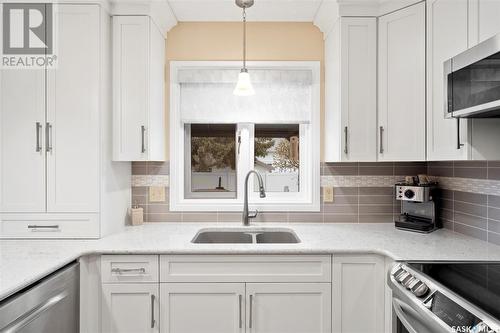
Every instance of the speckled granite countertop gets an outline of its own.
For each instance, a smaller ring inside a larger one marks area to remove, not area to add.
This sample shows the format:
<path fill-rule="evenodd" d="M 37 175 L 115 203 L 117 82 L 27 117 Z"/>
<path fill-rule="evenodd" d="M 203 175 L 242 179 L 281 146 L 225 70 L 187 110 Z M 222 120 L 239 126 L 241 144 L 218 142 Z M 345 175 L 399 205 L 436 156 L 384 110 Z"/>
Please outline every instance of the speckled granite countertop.
<path fill-rule="evenodd" d="M 200 229 L 218 227 L 241 228 L 240 224 L 152 223 L 137 227 L 126 227 L 123 232 L 108 236 L 98 240 L 0 240 L 0 300 L 27 286 L 79 257 L 90 254 L 324 254 L 347 253 L 374 253 L 384 255 L 396 260 L 469 261 L 500 261 L 500 247 L 472 238 L 446 230 L 439 230 L 430 234 L 420 234 L 397 230 L 390 224 L 257 224 L 256 227 L 269 228 L 289 228 L 295 231 L 301 242 L 297 244 L 194 244 L 190 242 Z"/>

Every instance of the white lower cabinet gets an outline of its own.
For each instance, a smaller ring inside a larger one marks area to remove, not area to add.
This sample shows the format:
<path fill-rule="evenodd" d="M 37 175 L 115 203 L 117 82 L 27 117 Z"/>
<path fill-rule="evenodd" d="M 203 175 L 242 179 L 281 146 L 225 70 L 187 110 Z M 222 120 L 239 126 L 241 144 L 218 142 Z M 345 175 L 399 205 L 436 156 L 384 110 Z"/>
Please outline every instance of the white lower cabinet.
<path fill-rule="evenodd" d="M 245 331 L 244 325 L 245 319 L 245 283 L 163 283 L 160 285 L 161 333 L 193 333 L 197 332 L 216 333 L 240 333 Z"/>
<path fill-rule="evenodd" d="M 333 262 L 332 302 L 333 322 L 333 333 L 385 333 L 385 262 L 383 257 L 375 255 L 334 255 Z"/>
<path fill-rule="evenodd" d="M 324 333 L 331 332 L 331 283 L 250 283 L 246 285 L 247 315 L 247 332 L 262 333 Z"/>
<path fill-rule="evenodd" d="M 111 333 L 136 333 L 159 332 L 159 304 L 158 291 L 159 287 L 157 283 L 133 284 L 124 283 L 122 284 L 119 283 L 115 284 L 103 284 L 102 289 L 102 332 Z"/>

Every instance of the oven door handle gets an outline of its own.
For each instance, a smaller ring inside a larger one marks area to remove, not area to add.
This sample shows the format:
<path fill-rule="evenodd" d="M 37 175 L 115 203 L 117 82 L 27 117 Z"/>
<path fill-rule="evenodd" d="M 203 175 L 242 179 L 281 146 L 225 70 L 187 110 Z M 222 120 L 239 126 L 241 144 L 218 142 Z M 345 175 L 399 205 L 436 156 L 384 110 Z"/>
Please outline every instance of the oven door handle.
<path fill-rule="evenodd" d="M 414 322 L 418 322 L 421 324 L 418 326 L 427 326 L 417 318 L 421 317 L 416 311 L 406 304 L 397 298 L 393 298 L 393 308 L 398 318 L 406 329 L 407 329 L 409 333 L 425 333 L 418 330 L 415 326 Z"/>

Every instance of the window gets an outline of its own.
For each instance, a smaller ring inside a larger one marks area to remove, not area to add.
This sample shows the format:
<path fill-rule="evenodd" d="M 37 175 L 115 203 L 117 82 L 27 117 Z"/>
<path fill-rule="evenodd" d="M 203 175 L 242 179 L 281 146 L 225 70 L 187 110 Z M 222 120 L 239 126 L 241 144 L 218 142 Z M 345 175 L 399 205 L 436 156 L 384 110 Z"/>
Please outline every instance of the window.
<path fill-rule="evenodd" d="M 261 211 L 318 211 L 320 190 L 319 161 L 319 64 L 315 62 L 252 62 L 249 67 L 256 95 L 249 97 L 235 97 L 232 93 L 237 76 L 239 64 L 230 62 L 171 62 L 170 145 L 171 164 L 170 187 L 170 209 L 190 211 L 238 211 L 242 209 L 245 176 L 251 170 L 256 170 L 263 178 L 267 196 L 260 199 L 254 176 L 249 178 L 249 196 L 250 204 Z"/>

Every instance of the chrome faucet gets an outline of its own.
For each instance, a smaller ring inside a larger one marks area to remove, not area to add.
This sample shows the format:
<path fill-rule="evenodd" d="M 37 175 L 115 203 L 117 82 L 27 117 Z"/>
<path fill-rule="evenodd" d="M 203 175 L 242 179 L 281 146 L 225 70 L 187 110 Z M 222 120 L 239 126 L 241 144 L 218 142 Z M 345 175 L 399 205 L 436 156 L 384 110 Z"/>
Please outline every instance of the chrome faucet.
<path fill-rule="evenodd" d="M 248 204 L 248 184 L 249 178 L 252 173 L 256 175 L 257 179 L 258 179 L 259 185 L 260 198 L 265 198 L 266 196 L 265 190 L 263 185 L 263 181 L 261 175 L 257 172 L 254 170 L 252 170 L 247 173 L 245 180 L 244 195 L 244 203 L 242 221 L 244 226 L 248 226 L 250 225 L 249 220 L 250 218 L 254 218 L 258 216 L 258 212 L 256 209 L 255 212 L 251 214 L 249 213 Z"/>

